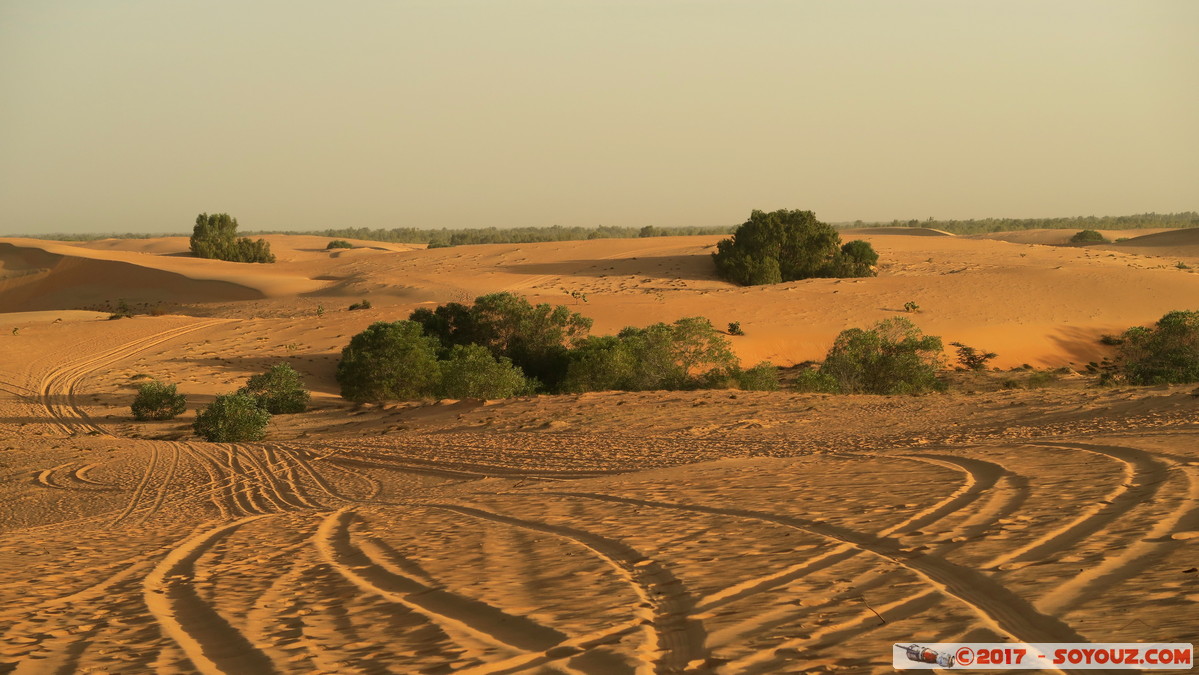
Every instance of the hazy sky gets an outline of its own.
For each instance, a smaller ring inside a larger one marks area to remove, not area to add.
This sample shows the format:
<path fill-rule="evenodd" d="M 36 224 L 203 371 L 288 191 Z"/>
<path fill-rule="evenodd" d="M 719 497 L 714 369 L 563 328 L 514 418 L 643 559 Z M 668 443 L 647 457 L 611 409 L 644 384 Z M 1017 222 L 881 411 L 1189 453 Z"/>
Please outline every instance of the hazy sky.
<path fill-rule="evenodd" d="M 198 212 L 229 212 L 247 229 L 306 229 L 347 226 L 714 225 L 742 222 L 751 209 L 802 208 L 826 221 L 1124 214 L 1199 209 L 1199 3 L 1194 0 L 811 1 L 589 0 L 122 1 L 0 0 L 0 234 L 90 231 L 189 231 Z"/>

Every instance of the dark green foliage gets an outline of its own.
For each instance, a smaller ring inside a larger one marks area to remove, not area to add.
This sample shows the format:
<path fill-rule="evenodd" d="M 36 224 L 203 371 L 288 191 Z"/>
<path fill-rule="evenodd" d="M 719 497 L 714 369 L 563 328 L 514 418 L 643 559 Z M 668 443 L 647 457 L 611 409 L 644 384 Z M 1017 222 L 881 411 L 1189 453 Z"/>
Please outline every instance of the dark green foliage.
<path fill-rule="evenodd" d="M 496 358 L 485 346 L 474 344 L 470 345 L 454 345 L 445 360 L 439 361 L 440 373 L 439 395 L 449 398 L 472 398 L 495 399 L 506 398 L 530 391 L 531 387 L 523 372 L 506 357 Z"/>
<path fill-rule="evenodd" d="M 1120 374 L 1131 384 L 1145 385 L 1190 383 L 1199 381 L 1199 311 L 1172 311 L 1163 316 L 1152 328 L 1134 327 L 1124 333 L 1118 360 Z"/>
<path fill-rule="evenodd" d="M 1124 344 L 1124 339 L 1119 336 L 1108 334 L 1103 334 L 1099 340 L 1101 344 L 1112 346 Z"/>
<path fill-rule="evenodd" d="M 1078 232 L 1069 239 L 1071 243 L 1085 244 L 1094 243 L 1106 243 L 1108 240 L 1099 232 L 1095 230 L 1087 229 Z"/>
<path fill-rule="evenodd" d="M 366 310 L 372 308 L 372 303 L 369 301 L 364 299 L 357 303 L 351 304 L 348 308 L 349 311 Z"/>
<path fill-rule="evenodd" d="M 193 429 L 200 436 L 209 442 L 230 442 L 257 441 L 263 439 L 271 417 L 270 413 L 258 406 L 256 398 L 247 394 L 236 393 L 217 396 L 213 402 L 198 413 Z"/>
<path fill-rule="evenodd" d="M 879 322 L 870 330 L 855 328 L 840 332 L 820 369 L 821 373 L 832 377 L 837 382 L 837 390 L 842 393 L 897 394 L 916 394 L 945 389 L 937 377 L 937 372 L 942 364 L 942 343 L 939 337 L 925 335 L 907 319 L 896 317 Z"/>
<path fill-rule="evenodd" d="M 326 247 L 327 250 L 338 249 L 350 249 L 355 248 L 353 244 L 342 239 L 336 239 L 329 242 Z"/>
<path fill-rule="evenodd" d="M 285 362 L 274 366 L 267 371 L 249 378 L 246 385 L 236 393 L 253 396 L 258 405 L 272 414 L 289 414 L 305 412 L 310 398 L 310 393 L 305 389 L 299 373 Z"/>
<path fill-rule="evenodd" d="M 123 298 L 118 301 L 115 309 L 108 318 L 110 320 L 115 320 L 125 318 L 132 318 L 133 314 L 133 310 Z"/>
<path fill-rule="evenodd" d="M 961 220 L 918 220 L 863 223 L 855 223 L 854 227 L 877 226 L 903 227 L 903 226 L 932 228 L 956 234 L 970 234 L 1037 229 L 1096 229 L 1185 228 L 1199 227 L 1199 212 L 1180 212 L 1166 214 L 1150 213 L 1121 216 L 1101 216 L 1015 219 L 1011 218 L 996 218 Z"/>
<path fill-rule="evenodd" d="M 132 413 L 137 420 L 166 420 L 174 418 L 183 412 L 186 406 L 186 400 L 183 395 L 177 393 L 175 384 L 155 381 L 145 382 L 138 386 L 138 392 L 131 406 Z"/>
<path fill-rule="evenodd" d="M 572 351 L 563 390 L 575 392 L 609 390 L 672 390 L 719 386 L 738 370 L 738 364 L 724 336 L 703 317 L 691 317 L 678 320 L 672 324 L 659 323 L 643 328 L 627 327 L 616 336 L 589 338 Z"/>
<path fill-rule="evenodd" d="M 737 336 L 744 336 L 745 334 L 742 328 L 740 322 L 730 322 L 728 325 L 728 329 L 727 331 L 730 335 Z"/>
<path fill-rule="evenodd" d="M 375 402 L 421 398 L 430 395 L 436 390 L 440 376 L 437 354 L 440 345 L 435 337 L 424 334 L 421 324 L 412 321 L 377 322 L 352 338 L 350 344 L 343 350 L 336 374 L 343 398 L 358 402 Z"/>
<path fill-rule="evenodd" d="M 778 367 L 769 362 L 764 361 L 748 369 L 743 370 L 739 368 L 732 374 L 739 389 L 750 391 L 775 391 L 779 389 L 779 374 Z"/>
<path fill-rule="evenodd" d="M 477 298 L 473 306 L 468 307 L 454 302 L 434 309 L 421 308 L 413 312 L 409 318 L 422 326 L 425 334 L 436 338 L 440 343 L 441 357 L 446 357 L 454 345 L 478 344 L 487 347 L 495 357 L 507 357 L 531 379 L 535 379 L 551 391 L 557 390 L 566 372 L 569 348 L 587 336 L 592 320 L 561 306 L 552 306 L 545 303 L 534 306 L 526 299 L 511 293 L 496 293 Z"/>
<path fill-rule="evenodd" d="M 197 217 L 190 241 L 190 249 L 196 257 L 238 262 L 273 263 L 275 260 L 268 243 L 261 239 L 256 241 L 236 236 L 238 224 L 235 218 L 231 218 L 228 214 L 210 214 L 201 213 Z"/>
<path fill-rule="evenodd" d="M 839 259 L 839 268 L 834 276 L 841 277 L 865 277 L 874 275 L 874 267 L 878 261 L 879 257 L 870 244 L 863 240 L 856 240 L 845 243 L 841 248 L 841 255 Z"/>
<path fill-rule="evenodd" d="M 841 390 L 838 381 L 831 375 L 819 369 L 810 368 L 801 371 L 794 381 L 793 386 L 796 391 L 807 393 L 837 393 Z"/>
<path fill-rule="evenodd" d="M 919 311 L 919 305 L 913 301 L 909 301 L 904 304 L 904 311 L 910 313 L 914 313 Z"/>
<path fill-rule="evenodd" d="M 958 356 L 957 359 L 961 367 L 968 370 L 980 371 L 985 369 L 987 362 L 997 357 L 996 353 L 983 352 L 959 342 L 952 342 L 951 345 L 956 347 Z"/>
<path fill-rule="evenodd" d="M 736 230 L 732 237 L 719 242 L 713 257 L 719 274 L 725 279 L 744 285 L 760 285 L 818 277 L 855 276 L 871 276 L 878 257 L 868 242 L 856 241 L 841 245 L 840 235 L 832 226 L 817 220 L 812 211 L 782 210 L 768 213 L 755 209 L 748 220 Z"/>

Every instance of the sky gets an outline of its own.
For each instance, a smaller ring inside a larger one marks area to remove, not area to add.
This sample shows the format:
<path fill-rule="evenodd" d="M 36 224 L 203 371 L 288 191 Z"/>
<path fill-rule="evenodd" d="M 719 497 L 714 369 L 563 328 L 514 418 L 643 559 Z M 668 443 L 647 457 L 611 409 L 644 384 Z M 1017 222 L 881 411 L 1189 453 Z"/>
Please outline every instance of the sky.
<path fill-rule="evenodd" d="M 779 0 L 356 0 L 352 2 L 184 0 L 0 0 L 0 234 L 68 232 L 189 232 L 198 212 L 229 212 L 247 230 L 353 227 L 696 226 L 740 224 L 752 209 L 806 209 L 824 221 L 1101 215 L 1199 210 L 1199 3 L 1192 0 Z"/>

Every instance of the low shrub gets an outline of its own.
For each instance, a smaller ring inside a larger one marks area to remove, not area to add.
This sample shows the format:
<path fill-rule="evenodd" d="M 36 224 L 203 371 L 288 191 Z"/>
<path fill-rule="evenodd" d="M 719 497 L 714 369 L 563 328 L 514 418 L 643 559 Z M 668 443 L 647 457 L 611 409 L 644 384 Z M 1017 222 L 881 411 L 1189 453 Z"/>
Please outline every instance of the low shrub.
<path fill-rule="evenodd" d="M 528 392 L 533 388 L 522 371 L 506 357 L 495 357 L 485 346 L 473 345 L 456 345 L 451 349 L 448 358 L 439 362 L 440 376 L 439 395 L 448 398 L 471 398 L 494 399 L 506 398 Z"/>
<path fill-rule="evenodd" d="M 743 390 L 752 391 L 776 391 L 780 388 L 778 367 L 771 363 L 764 361 L 748 369 L 738 369 L 734 374 L 734 378 L 738 387 Z"/>
<path fill-rule="evenodd" d="M 212 403 L 199 412 L 193 426 L 194 431 L 201 437 L 210 442 L 238 442 L 263 440 L 271 417 L 270 413 L 259 406 L 256 398 L 247 394 L 235 393 L 217 396 Z"/>
<path fill-rule="evenodd" d="M 326 247 L 326 250 L 339 249 L 350 249 L 355 248 L 353 244 L 345 240 L 340 239 L 336 239 L 329 242 Z"/>
<path fill-rule="evenodd" d="M 957 349 L 957 359 L 960 366 L 966 370 L 980 371 L 985 369 L 987 362 L 997 357 L 997 353 L 981 352 L 972 347 L 963 344 L 959 342 L 949 343 Z"/>
<path fill-rule="evenodd" d="M 183 413 L 186 407 L 186 398 L 177 392 L 175 384 L 154 380 L 141 383 L 137 389 L 137 393 L 131 407 L 135 419 L 143 421 L 150 420 L 169 420 Z"/>
<path fill-rule="evenodd" d="M 352 304 L 348 307 L 348 311 L 367 310 L 372 308 L 372 303 L 369 301 L 364 299 L 357 303 Z"/>
<path fill-rule="evenodd" d="M 291 414 L 304 412 L 307 408 L 311 395 L 304 387 L 299 373 L 285 362 L 274 366 L 267 371 L 249 378 L 246 385 L 238 390 L 238 394 L 248 395 L 254 398 L 258 406 L 273 414 Z"/>
<path fill-rule="evenodd" d="M 833 378 L 837 384 L 837 391 L 844 393 L 893 394 L 916 394 L 944 390 L 945 386 L 936 376 L 943 363 L 941 338 L 934 336 L 926 336 L 906 318 L 896 317 L 879 322 L 870 330 L 851 328 L 839 334 L 820 368 L 820 372 Z"/>
<path fill-rule="evenodd" d="M 440 346 L 436 338 L 425 334 L 422 325 L 413 321 L 377 322 L 352 338 L 350 343 L 343 351 L 336 373 L 342 397 L 355 402 L 375 402 L 421 398 L 434 394 L 441 376 L 436 354 Z"/>
<path fill-rule="evenodd" d="M 1077 244 L 1104 243 L 1108 242 L 1105 236 L 1096 230 L 1087 229 L 1078 232 L 1070 238 L 1070 242 Z"/>
<path fill-rule="evenodd" d="M 745 334 L 741 326 L 740 322 L 730 322 L 728 325 L 728 329 L 727 331 L 730 335 L 737 336 L 744 336 Z"/>
<path fill-rule="evenodd" d="M 1199 311 L 1173 311 L 1166 314 L 1151 327 L 1134 327 L 1123 333 L 1118 358 L 1118 372 L 1130 384 L 1144 385 L 1189 383 L 1199 381 Z"/>

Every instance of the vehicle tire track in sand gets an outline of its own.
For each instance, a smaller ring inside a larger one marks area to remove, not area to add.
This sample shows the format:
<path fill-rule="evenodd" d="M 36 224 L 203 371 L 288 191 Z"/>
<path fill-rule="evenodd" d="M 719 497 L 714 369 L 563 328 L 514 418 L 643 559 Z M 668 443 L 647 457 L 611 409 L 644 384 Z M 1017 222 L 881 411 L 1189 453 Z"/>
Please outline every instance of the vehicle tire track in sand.
<path fill-rule="evenodd" d="M 170 452 L 170 459 L 164 476 L 158 487 L 155 497 L 148 509 L 139 520 L 137 524 L 144 524 L 147 520 L 158 512 L 164 501 L 172 480 L 173 480 L 178 467 L 180 456 L 180 444 L 172 442 L 168 445 Z"/>
<path fill-rule="evenodd" d="M 1092 601 L 1101 595 L 1096 591 L 1120 582 L 1151 564 L 1154 551 L 1179 547 L 1181 542 L 1169 539 L 1170 535 L 1179 530 L 1189 530 L 1199 526 L 1199 495 L 1199 477 L 1191 467 L 1175 464 L 1165 465 L 1153 459 L 1150 453 L 1131 447 L 1074 443 L 1036 443 L 1056 447 L 1066 447 L 1105 454 L 1120 453 L 1138 462 L 1138 468 L 1149 467 L 1150 471 L 1142 473 L 1141 478 L 1152 480 L 1160 474 L 1176 471 L 1183 475 L 1187 483 L 1187 492 L 1179 497 L 1175 506 L 1146 526 L 1145 531 L 1141 531 L 1134 542 L 1119 548 L 1116 554 L 1105 558 L 1098 565 L 1090 566 L 1055 588 L 1037 602 L 1046 612 L 1062 613 L 1080 600 Z M 1128 489 L 1127 496 L 1137 506 L 1142 505 L 1150 494 L 1135 494 L 1152 486 L 1152 494 L 1158 492 L 1158 486 L 1169 478 L 1164 474 L 1160 480 L 1148 485 L 1141 482 Z"/>
<path fill-rule="evenodd" d="M 559 644 L 567 638 L 565 634 L 523 617 L 508 614 L 497 608 L 438 587 L 428 586 L 416 578 L 388 569 L 370 558 L 353 543 L 349 530 L 355 512 L 342 509 L 328 515 L 321 524 L 313 540 L 317 550 L 326 563 L 362 591 L 401 605 L 427 618 L 469 650 L 470 656 L 484 662 L 493 658 L 496 651 L 504 658 L 515 652 L 543 651 Z"/>
<path fill-rule="evenodd" d="M 100 353 L 61 366 L 44 375 L 38 387 L 38 396 L 42 405 L 58 427 L 68 434 L 74 434 L 77 427 L 90 433 L 107 434 L 76 402 L 76 388 L 81 380 L 95 370 L 181 336 L 228 320 L 211 320 L 170 329 L 128 342 Z M 54 402 L 53 396 L 62 396 L 66 403 Z"/>
<path fill-rule="evenodd" d="M 1056 618 L 1041 614 L 1030 603 L 987 575 L 936 557 L 906 553 L 896 541 L 875 535 L 854 531 L 824 522 L 753 510 L 645 500 L 604 494 L 575 492 L 552 492 L 551 494 L 657 508 L 732 516 L 782 525 L 854 546 L 905 568 L 939 591 L 960 601 L 987 625 L 1000 633 L 1006 633 L 1023 642 L 1086 642 L 1076 631 Z"/>
<path fill-rule="evenodd" d="M 160 455 L 159 444 L 155 443 L 150 443 L 150 456 L 148 460 L 146 469 L 141 479 L 135 488 L 124 510 L 112 520 L 109 524 L 114 525 L 118 524 L 130 516 L 137 506 L 141 499 L 151 479 Z"/>
<path fill-rule="evenodd" d="M 1084 451 L 1117 461 L 1123 465 L 1125 481 L 1103 497 L 1106 504 L 1087 507 L 1075 518 L 1063 525 L 1047 532 L 1032 542 L 1009 552 L 992 561 L 991 565 L 996 566 L 1012 562 L 1036 561 L 1076 544 L 1106 527 L 1118 517 L 1132 510 L 1154 495 L 1167 477 L 1168 467 L 1145 452 L 1131 448 L 1115 446 L 1039 442 L 1029 445 L 1033 447 L 1063 448 Z"/>
<path fill-rule="evenodd" d="M 243 518 L 195 534 L 173 549 L 143 580 L 143 595 L 146 606 L 165 634 L 179 646 L 198 671 L 205 675 L 223 675 L 227 673 L 276 673 L 273 663 L 196 594 L 190 583 L 196 560 L 218 541 L 244 525 L 268 516 L 257 515 Z"/>
<path fill-rule="evenodd" d="M 943 455 L 919 454 L 899 458 L 951 468 L 963 474 L 965 479 L 959 488 L 941 500 L 880 531 L 879 537 L 925 527 L 949 515 L 959 515 L 971 504 L 989 493 L 1007 472 L 1002 466 L 991 462 Z M 784 587 L 814 572 L 839 564 L 860 554 L 862 550 L 844 543 L 814 557 L 810 557 L 776 572 L 740 582 L 702 598 L 697 605 L 696 611 L 706 613 L 725 605 L 777 588 Z M 794 618 L 796 610 L 788 606 L 766 611 L 746 620 L 713 632 L 712 637 L 713 647 L 735 643 L 743 638 L 783 624 Z M 849 585 L 856 597 L 864 597 L 864 592 L 889 583 L 896 573 L 855 578 Z M 966 535 L 974 530 L 973 519 L 969 519 L 942 536 L 951 537 Z M 801 613 L 810 613 L 828 605 L 844 602 L 845 593 L 837 593 L 826 603 L 804 606 Z M 1010 509 L 1022 502 L 1023 493 L 1015 492 L 1012 497 L 1002 497 L 999 501 Z M 988 504 L 979 509 L 979 515 L 996 509 Z M 862 618 L 874 617 L 873 612 L 866 612 Z M 864 455 L 868 460 L 875 457 Z"/>
<path fill-rule="evenodd" d="M 423 505 L 539 532 L 545 532 L 574 542 L 591 551 L 610 565 L 628 582 L 643 603 L 634 610 L 634 616 L 642 622 L 645 630 L 646 644 L 639 656 L 657 672 L 680 672 L 697 662 L 707 662 L 706 632 L 701 621 L 691 616 L 695 602 L 680 581 L 660 563 L 648 558 L 626 544 L 575 528 L 512 517 L 476 508 L 450 504 L 427 503 Z"/>

